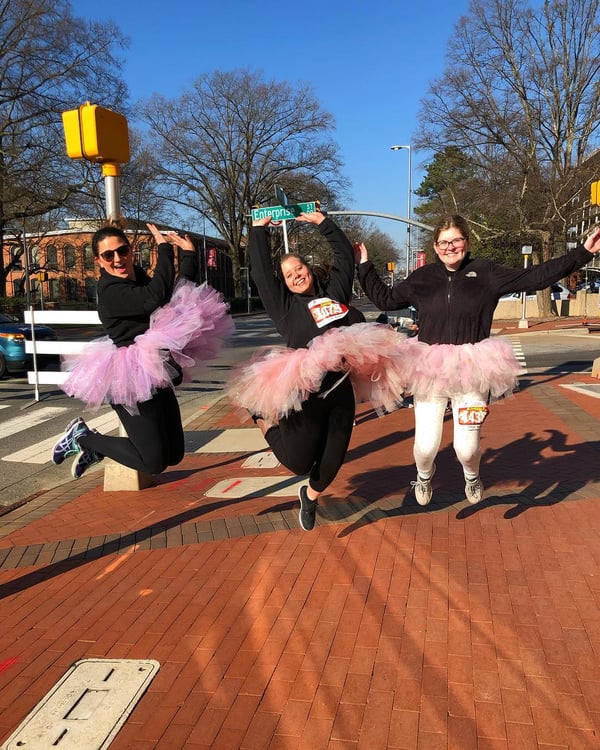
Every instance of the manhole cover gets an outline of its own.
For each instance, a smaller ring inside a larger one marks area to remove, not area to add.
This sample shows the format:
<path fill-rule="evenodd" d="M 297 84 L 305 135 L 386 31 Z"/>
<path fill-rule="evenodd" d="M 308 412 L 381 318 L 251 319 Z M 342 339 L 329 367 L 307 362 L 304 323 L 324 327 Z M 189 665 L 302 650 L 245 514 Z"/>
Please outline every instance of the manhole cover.
<path fill-rule="evenodd" d="M 33 710 L 2 746 L 1 750 L 98 750 L 107 748 L 151 682 L 159 668 L 159 662 L 152 660 L 135 660 L 121 659 L 115 660 L 87 659 L 76 662 Z"/>

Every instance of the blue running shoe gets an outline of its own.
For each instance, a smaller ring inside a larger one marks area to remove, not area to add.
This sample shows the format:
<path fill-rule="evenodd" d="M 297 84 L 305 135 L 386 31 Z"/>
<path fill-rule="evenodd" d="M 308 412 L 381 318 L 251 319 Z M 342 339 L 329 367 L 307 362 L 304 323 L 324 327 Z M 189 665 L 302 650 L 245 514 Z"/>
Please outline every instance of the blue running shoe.
<path fill-rule="evenodd" d="M 78 454 L 73 462 L 71 469 L 72 476 L 76 479 L 79 479 L 88 468 L 92 465 L 101 462 L 105 458 L 94 450 L 84 449 Z"/>
<path fill-rule="evenodd" d="M 87 435 L 90 431 L 83 419 L 78 417 L 69 423 L 64 433 L 54 447 L 52 454 L 52 461 L 59 466 L 67 456 L 75 454 L 81 451 L 78 441 L 80 437 Z"/>

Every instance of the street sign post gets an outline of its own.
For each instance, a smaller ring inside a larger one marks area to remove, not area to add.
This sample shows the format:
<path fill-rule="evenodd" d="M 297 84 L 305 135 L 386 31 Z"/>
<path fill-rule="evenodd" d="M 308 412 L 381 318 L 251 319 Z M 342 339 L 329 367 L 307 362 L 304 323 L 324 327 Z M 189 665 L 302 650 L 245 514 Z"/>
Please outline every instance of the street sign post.
<path fill-rule="evenodd" d="M 294 204 L 255 208 L 251 210 L 252 221 L 270 216 L 273 221 L 285 221 L 295 219 L 301 213 L 309 213 L 317 211 L 317 202 L 314 201 L 310 202 L 305 202 Z"/>
<path fill-rule="evenodd" d="M 528 321 L 526 317 L 526 293 L 522 291 L 522 315 L 517 327 L 521 328 L 528 328 Z M 523 245 L 521 251 L 524 258 L 524 269 L 526 270 L 528 266 L 528 259 L 531 254 L 532 256 L 533 248 L 531 245 Z"/>

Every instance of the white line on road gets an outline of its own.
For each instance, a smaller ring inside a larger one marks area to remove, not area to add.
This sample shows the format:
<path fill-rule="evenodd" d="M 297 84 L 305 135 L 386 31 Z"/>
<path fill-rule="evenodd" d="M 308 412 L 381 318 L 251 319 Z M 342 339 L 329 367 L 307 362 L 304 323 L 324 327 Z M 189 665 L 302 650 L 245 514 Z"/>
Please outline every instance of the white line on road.
<path fill-rule="evenodd" d="M 53 447 L 59 438 L 60 434 L 27 447 L 14 453 L 2 457 L 2 461 L 26 463 L 39 464 L 49 463 L 51 459 L 50 454 Z M 107 433 L 119 428 L 119 423 L 118 418 L 115 412 L 111 411 L 92 420 L 86 420 L 87 425 L 92 429 L 97 429 L 103 433 Z M 21 423 L 21 418 L 18 418 L 18 429 L 24 429 Z M 66 411 L 66 409 L 56 407 L 57 411 Z"/>

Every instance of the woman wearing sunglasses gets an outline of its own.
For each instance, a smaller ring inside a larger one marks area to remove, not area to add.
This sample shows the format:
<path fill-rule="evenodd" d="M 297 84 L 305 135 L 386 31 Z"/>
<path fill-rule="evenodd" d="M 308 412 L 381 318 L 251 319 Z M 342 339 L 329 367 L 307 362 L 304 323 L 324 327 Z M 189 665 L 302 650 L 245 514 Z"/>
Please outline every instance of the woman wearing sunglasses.
<path fill-rule="evenodd" d="M 418 309 L 419 329 L 417 338 L 407 340 L 403 346 L 406 369 L 406 389 L 413 393 L 415 422 L 414 455 L 418 478 L 412 483 L 419 505 L 428 505 L 432 496 L 431 481 L 435 472 L 435 458 L 439 449 L 445 412 L 449 401 L 452 409 L 454 427 L 453 446 L 464 473 L 466 499 L 474 505 L 483 498 L 483 487 L 480 477 L 480 429 L 487 415 L 489 402 L 511 392 L 516 385 L 520 367 L 509 344 L 498 337 L 490 337 L 493 316 L 499 297 L 508 292 L 527 292 L 542 289 L 588 263 L 600 248 L 600 228 L 569 253 L 526 270 L 504 267 L 485 258 L 469 258 L 470 233 L 467 221 L 461 215 L 443 217 L 433 231 L 433 245 L 438 261 L 419 268 L 391 288 L 386 286 L 369 260 L 367 249 L 363 243 L 355 244 L 355 256 L 361 285 L 369 299 L 382 310 L 396 310 L 411 305 Z"/>
<path fill-rule="evenodd" d="M 132 250 L 126 233 L 119 227 L 107 226 L 97 230 L 92 239 L 92 249 L 101 273 L 97 289 L 99 316 L 107 336 L 89 343 L 82 354 L 63 358 L 63 368 L 70 373 L 62 388 L 65 392 L 84 401 L 89 408 L 96 409 L 103 403 L 110 403 L 119 417 L 128 437 L 106 436 L 90 430 L 81 416 L 72 421 L 54 448 L 52 458 L 55 464 L 61 464 L 67 456 L 75 455 L 71 474 L 78 479 L 88 467 L 107 456 L 121 464 L 153 475 L 180 462 L 184 455 L 184 435 L 179 407 L 173 387 L 190 378 L 192 370 L 215 356 L 224 340 L 232 331 L 233 325 L 225 303 L 217 292 L 205 284 L 199 286 L 194 283 L 197 270 L 196 253 L 191 237 L 173 232 L 161 233 L 154 224 L 146 224 L 158 246 L 157 262 L 152 277 L 134 263 Z M 174 245 L 182 250 L 177 282 L 174 261 Z"/>

